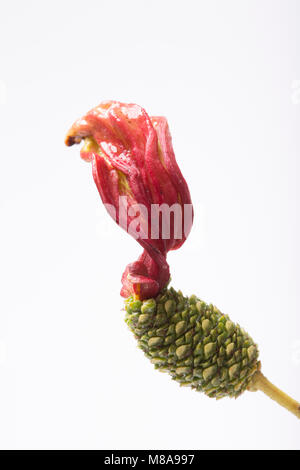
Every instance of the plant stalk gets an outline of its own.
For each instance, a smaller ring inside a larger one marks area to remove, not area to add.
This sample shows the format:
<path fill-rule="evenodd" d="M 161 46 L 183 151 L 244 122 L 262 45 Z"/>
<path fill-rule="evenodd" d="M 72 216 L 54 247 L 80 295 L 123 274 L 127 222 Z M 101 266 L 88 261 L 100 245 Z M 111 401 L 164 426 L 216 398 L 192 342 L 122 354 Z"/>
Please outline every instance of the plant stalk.
<path fill-rule="evenodd" d="M 261 371 L 257 371 L 253 377 L 252 381 L 248 387 L 248 390 L 255 391 L 259 390 L 265 393 L 269 397 L 285 408 L 292 413 L 300 420 L 300 403 L 293 399 L 274 385 L 263 375 Z"/>

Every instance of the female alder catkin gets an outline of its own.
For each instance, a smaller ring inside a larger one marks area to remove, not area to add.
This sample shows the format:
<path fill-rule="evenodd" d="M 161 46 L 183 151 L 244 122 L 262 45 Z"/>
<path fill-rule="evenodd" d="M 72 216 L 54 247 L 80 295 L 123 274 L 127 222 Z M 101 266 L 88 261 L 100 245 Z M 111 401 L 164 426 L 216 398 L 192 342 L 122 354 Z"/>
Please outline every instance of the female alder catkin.
<path fill-rule="evenodd" d="M 136 104 L 126 104 L 114 101 L 104 101 L 74 123 L 67 134 L 65 142 L 69 146 L 84 141 L 80 156 L 92 164 L 93 176 L 102 200 L 107 209 L 112 207 L 116 222 L 127 230 L 136 219 L 136 207 L 141 207 L 139 218 L 140 229 L 135 237 L 144 250 L 138 260 L 128 265 L 123 273 L 121 295 L 125 297 L 126 321 L 137 340 L 139 346 L 158 370 L 167 372 L 182 385 L 187 385 L 214 398 L 237 397 L 246 389 L 254 391 L 259 389 L 300 418 L 300 405 L 268 381 L 261 372 L 257 346 L 249 335 L 238 325 L 212 305 L 207 304 L 195 296 L 186 297 L 179 291 L 169 288 L 170 272 L 167 257 L 168 251 L 178 249 L 185 241 L 193 224 L 193 211 L 184 211 L 185 206 L 192 207 L 189 189 L 176 162 L 167 121 L 162 117 L 149 117 L 145 110 Z M 165 205 L 169 208 L 179 205 L 181 217 L 170 217 L 170 230 L 166 238 L 161 217 L 151 218 L 151 209 L 155 206 Z M 124 197 L 126 201 L 127 222 L 125 227 L 119 215 L 124 209 Z M 151 233 L 156 233 L 157 237 L 151 237 Z"/>

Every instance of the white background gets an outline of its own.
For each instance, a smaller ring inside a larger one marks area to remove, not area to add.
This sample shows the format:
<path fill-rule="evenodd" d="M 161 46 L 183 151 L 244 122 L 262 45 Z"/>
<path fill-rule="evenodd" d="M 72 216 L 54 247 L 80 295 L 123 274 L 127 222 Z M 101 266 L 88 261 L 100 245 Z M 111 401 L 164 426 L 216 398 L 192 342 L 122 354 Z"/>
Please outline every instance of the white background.
<path fill-rule="evenodd" d="M 177 159 L 190 187 L 196 215 L 192 233 L 183 248 L 169 256 L 174 287 L 212 302 L 246 328 L 259 344 L 265 376 L 300 401 L 300 255 L 299 172 L 300 130 L 300 3 L 296 1 L 130 1 L 62 1 L 57 2 L 3 1 L 0 14 L 0 112 L 1 154 L 0 187 L 1 231 L 0 260 L 1 278 L 0 321 L 0 448 L 201 449 L 300 448 L 299 421 L 260 392 L 246 393 L 237 400 L 214 400 L 185 388 L 181 388 L 166 375 L 157 373 L 138 348 L 123 320 L 122 301 L 119 296 L 120 278 L 125 266 L 139 256 L 140 246 L 108 219 L 93 182 L 90 165 L 79 159 L 79 147 L 64 147 L 64 135 L 72 122 L 105 98 L 141 104 L 152 115 L 167 115 Z"/>

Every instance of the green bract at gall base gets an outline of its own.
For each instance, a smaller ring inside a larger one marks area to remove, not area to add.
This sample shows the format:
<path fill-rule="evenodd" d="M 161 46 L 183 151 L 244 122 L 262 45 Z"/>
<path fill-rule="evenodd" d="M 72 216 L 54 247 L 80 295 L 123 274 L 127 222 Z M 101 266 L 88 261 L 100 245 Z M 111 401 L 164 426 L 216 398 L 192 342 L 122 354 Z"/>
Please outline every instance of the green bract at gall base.
<path fill-rule="evenodd" d="M 165 289 L 154 299 L 149 299 L 144 301 L 134 300 L 132 296 L 126 299 L 125 303 L 126 313 L 126 322 L 138 341 L 139 346 L 159 371 L 167 372 L 183 386 L 190 386 L 197 391 L 201 391 L 210 397 L 221 398 L 227 396 L 236 398 L 247 388 L 254 375 L 260 368 L 258 360 L 258 348 L 252 339 L 239 325 L 232 322 L 228 316 L 221 313 L 215 306 L 207 304 L 195 296 L 184 297 L 181 291 L 176 292 L 173 288 Z"/>

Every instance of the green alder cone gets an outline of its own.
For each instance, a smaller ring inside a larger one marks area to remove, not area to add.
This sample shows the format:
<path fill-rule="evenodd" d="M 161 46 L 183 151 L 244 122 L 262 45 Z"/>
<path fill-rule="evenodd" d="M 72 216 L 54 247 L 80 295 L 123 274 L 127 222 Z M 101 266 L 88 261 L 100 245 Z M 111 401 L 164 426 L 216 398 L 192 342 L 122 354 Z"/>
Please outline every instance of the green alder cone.
<path fill-rule="evenodd" d="M 258 348 L 251 338 L 239 325 L 232 322 L 227 315 L 222 314 L 215 306 L 207 304 L 195 296 L 184 297 L 180 291 L 176 292 L 173 288 L 166 288 L 154 299 L 148 299 L 144 301 L 134 300 L 132 296 L 125 300 L 126 316 L 126 322 L 138 341 L 138 345 L 159 371 L 167 372 L 182 385 L 186 385 L 203 392 L 210 397 L 221 398 L 227 396 L 236 398 L 247 388 L 253 376 L 261 367 L 258 358 Z"/>

